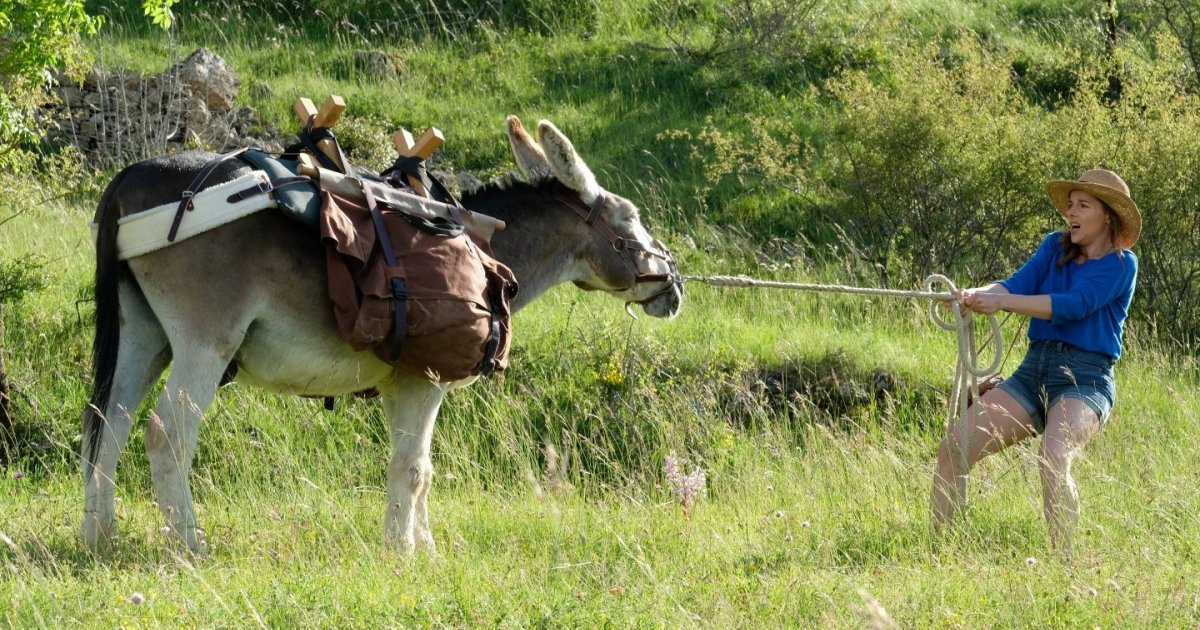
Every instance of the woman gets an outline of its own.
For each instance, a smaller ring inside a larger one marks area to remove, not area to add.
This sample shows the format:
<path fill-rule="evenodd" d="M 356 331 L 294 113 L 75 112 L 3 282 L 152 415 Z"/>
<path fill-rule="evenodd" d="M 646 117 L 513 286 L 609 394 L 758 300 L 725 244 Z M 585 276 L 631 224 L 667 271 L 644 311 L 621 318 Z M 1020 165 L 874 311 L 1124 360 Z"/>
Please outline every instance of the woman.
<path fill-rule="evenodd" d="M 959 307 L 987 315 L 1000 310 L 1029 315 L 1029 350 L 1017 370 L 974 404 L 975 428 L 964 442 L 960 432 L 969 418 L 961 418 L 940 445 L 931 496 L 934 529 L 942 529 L 966 499 L 966 474 L 977 461 L 1031 436 L 1043 433 L 1039 459 L 1045 512 L 1052 544 L 1069 554 L 1072 534 L 1078 519 L 1078 494 L 1070 472 L 1072 461 L 1106 422 L 1116 397 L 1113 365 L 1122 352 L 1124 324 L 1135 288 L 1138 261 L 1130 250 L 1141 233 L 1141 215 L 1124 181 L 1112 171 L 1095 169 L 1084 172 L 1077 181 L 1051 181 L 1045 189 L 1069 226 L 1046 237 L 1032 257 L 1007 280 L 958 292 Z M 963 468 L 963 446 L 968 450 Z"/>

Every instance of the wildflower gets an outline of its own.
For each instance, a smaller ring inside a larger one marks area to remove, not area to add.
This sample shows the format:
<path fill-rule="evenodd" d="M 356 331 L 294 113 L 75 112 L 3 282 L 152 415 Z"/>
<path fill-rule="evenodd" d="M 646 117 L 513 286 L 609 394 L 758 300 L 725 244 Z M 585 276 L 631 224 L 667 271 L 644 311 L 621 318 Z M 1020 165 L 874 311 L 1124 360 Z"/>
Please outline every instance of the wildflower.
<path fill-rule="evenodd" d="M 171 527 L 168 525 L 164 525 L 164 526 L 160 528 L 160 532 L 165 535 L 170 534 L 171 532 Z"/>
<path fill-rule="evenodd" d="M 668 485 L 673 496 L 683 507 L 686 516 L 690 516 L 691 507 L 699 497 L 705 496 L 706 488 L 706 474 L 703 468 L 698 467 L 685 476 L 680 470 L 680 462 L 673 451 L 666 456 L 664 463 L 664 472 Z"/>
<path fill-rule="evenodd" d="M 781 518 L 784 516 L 784 512 L 781 510 L 776 510 L 774 513 L 774 517 L 777 518 Z"/>
<path fill-rule="evenodd" d="M 1088 595 L 1092 597 L 1094 597 L 1098 596 L 1098 591 L 1093 587 L 1089 587 L 1087 590 Z"/>
<path fill-rule="evenodd" d="M 1037 564 L 1037 562 L 1036 558 L 1032 557 L 1027 557 L 1025 560 L 1026 565 L 1031 567 Z"/>
<path fill-rule="evenodd" d="M 808 520 L 801 522 L 800 526 L 803 528 L 811 528 L 811 524 Z"/>
<path fill-rule="evenodd" d="M 26 473 L 23 471 L 16 471 L 15 475 L 14 475 L 16 479 L 22 479 L 26 477 Z"/>
<path fill-rule="evenodd" d="M 146 600 L 143 594 L 135 592 L 130 597 L 129 601 L 135 605 L 139 605 L 141 604 Z"/>

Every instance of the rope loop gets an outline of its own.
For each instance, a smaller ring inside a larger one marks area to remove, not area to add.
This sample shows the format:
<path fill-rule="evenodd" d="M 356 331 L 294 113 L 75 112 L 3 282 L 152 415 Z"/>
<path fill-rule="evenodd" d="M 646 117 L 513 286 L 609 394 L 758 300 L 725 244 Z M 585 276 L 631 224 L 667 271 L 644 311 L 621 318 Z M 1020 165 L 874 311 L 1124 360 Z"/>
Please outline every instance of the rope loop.
<path fill-rule="evenodd" d="M 931 301 L 929 304 L 929 313 L 932 320 L 940 327 L 946 330 L 959 330 L 962 317 L 958 313 L 958 308 L 949 309 L 955 313 L 955 322 L 950 322 L 944 319 L 939 308 L 939 301 Z M 937 284 L 942 284 L 951 295 L 957 296 L 958 289 L 954 283 L 947 277 L 943 275 L 934 273 L 927 277 L 923 284 L 927 292 L 934 292 Z M 955 297 L 953 302 L 956 307 L 957 302 Z"/>

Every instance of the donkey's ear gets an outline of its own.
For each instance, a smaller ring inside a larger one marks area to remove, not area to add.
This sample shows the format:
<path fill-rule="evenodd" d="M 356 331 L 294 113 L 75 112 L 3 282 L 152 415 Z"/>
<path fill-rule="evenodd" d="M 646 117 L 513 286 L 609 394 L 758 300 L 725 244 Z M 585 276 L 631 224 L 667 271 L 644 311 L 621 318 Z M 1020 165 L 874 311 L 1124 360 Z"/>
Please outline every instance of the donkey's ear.
<path fill-rule="evenodd" d="M 578 155 L 569 139 L 550 122 L 542 119 L 538 126 L 539 137 L 554 176 L 569 187 L 579 193 L 584 203 L 590 205 L 603 193 L 592 172 Z"/>
<path fill-rule="evenodd" d="M 511 114 L 507 119 L 507 134 L 511 150 L 519 169 L 525 176 L 527 181 L 534 183 L 551 176 L 551 168 L 542 149 L 532 138 L 525 129 L 517 116 Z"/>

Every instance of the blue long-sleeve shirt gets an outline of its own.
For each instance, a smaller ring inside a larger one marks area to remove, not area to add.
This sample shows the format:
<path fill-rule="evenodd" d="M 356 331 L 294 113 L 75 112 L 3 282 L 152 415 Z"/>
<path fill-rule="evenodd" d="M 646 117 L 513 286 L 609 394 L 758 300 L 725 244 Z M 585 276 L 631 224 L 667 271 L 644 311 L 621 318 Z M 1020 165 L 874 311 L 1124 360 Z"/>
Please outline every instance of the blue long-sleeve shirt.
<path fill-rule="evenodd" d="M 1033 256 L 1014 274 L 1000 283 L 1013 295 L 1049 295 L 1051 300 L 1051 321 L 1031 317 L 1028 332 L 1030 340 L 1064 341 L 1082 349 L 1105 354 L 1116 360 L 1121 354 L 1123 343 L 1123 327 L 1135 289 L 1138 261 L 1133 251 L 1111 252 L 1098 259 L 1089 259 L 1081 264 L 1071 261 L 1060 267 L 1056 261 L 1062 256 L 1061 233 L 1057 231 L 1047 235 Z"/>

